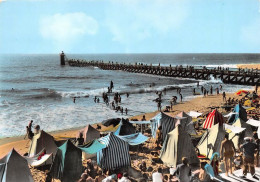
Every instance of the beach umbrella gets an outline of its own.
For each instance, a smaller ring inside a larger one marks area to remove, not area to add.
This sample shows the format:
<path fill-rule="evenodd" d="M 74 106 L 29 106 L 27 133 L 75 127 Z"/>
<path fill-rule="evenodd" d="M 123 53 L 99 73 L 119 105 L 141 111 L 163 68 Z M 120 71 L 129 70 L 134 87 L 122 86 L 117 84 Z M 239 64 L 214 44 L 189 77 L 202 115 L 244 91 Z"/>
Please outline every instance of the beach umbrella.
<path fill-rule="evenodd" d="M 239 90 L 234 94 L 238 95 L 245 94 L 249 93 L 249 91 L 243 90 Z"/>

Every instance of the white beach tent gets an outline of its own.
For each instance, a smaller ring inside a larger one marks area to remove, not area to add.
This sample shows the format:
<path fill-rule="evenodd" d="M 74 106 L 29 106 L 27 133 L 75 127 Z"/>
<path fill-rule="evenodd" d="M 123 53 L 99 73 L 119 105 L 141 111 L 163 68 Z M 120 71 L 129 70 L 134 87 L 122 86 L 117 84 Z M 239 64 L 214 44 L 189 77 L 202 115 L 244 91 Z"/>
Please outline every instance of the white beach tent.
<path fill-rule="evenodd" d="M 197 146 L 197 147 L 199 150 L 200 154 L 207 156 L 207 149 L 208 151 L 208 157 L 211 158 L 212 154 L 215 152 L 220 152 L 221 143 L 224 139 L 226 131 L 223 129 L 224 128 L 219 126 L 219 123 L 218 123 L 214 125 L 209 129 L 208 128 L 208 132 L 205 132 L 199 142 Z"/>

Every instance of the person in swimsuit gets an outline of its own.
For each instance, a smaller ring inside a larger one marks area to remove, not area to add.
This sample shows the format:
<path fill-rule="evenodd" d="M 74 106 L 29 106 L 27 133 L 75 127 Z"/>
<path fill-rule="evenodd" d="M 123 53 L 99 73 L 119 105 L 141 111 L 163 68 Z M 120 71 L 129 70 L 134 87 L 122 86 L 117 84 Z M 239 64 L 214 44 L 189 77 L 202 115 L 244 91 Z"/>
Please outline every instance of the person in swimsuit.
<path fill-rule="evenodd" d="M 223 158 L 224 162 L 224 164 L 226 172 L 226 176 L 228 176 L 228 171 L 230 170 L 231 174 L 232 172 L 232 162 L 231 158 L 233 158 L 235 153 L 235 147 L 233 142 L 231 141 L 233 140 L 229 140 L 228 135 L 227 133 L 225 136 L 225 137 L 224 141 L 222 141 L 220 150 L 221 158 Z"/>

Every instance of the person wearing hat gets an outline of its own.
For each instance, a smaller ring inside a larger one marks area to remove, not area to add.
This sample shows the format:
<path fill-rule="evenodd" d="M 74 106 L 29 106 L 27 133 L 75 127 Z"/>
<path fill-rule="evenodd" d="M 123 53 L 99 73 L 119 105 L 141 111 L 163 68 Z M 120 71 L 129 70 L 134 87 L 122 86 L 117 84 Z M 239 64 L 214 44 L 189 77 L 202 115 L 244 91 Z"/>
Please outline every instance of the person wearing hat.
<path fill-rule="evenodd" d="M 247 174 L 249 168 L 251 175 L 252 173 L 253 178 L 256 178 L 255 174 L 254 159 L 254 155 L 257 150 L 257 144 L 252 142 L 252 138 L 248 137 L 246 137 L 245 139 L 244 137 L 245 143 L 240 146 L 241 150 L 242 152 L 243 150 L 243 176 L 241 177 L 245 177 Z"/>

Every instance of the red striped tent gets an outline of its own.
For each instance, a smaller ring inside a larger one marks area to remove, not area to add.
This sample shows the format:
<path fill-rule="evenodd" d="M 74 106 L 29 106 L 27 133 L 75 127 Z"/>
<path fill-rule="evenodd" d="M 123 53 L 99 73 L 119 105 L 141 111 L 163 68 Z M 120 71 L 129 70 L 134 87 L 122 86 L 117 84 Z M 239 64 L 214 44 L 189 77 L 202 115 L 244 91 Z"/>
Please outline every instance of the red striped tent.
<path fill-rule="evenodd" d="M 217 111 L 217 109 L 215 109 L 211 112 L 210 112 L 205 121 L 203 125 L 203 128 L 207 129 L 212 127 L 213 125 L 218 124 L 221 126 L 222 126 L 224 122 L 224 118 L 222 114 Z"/>

